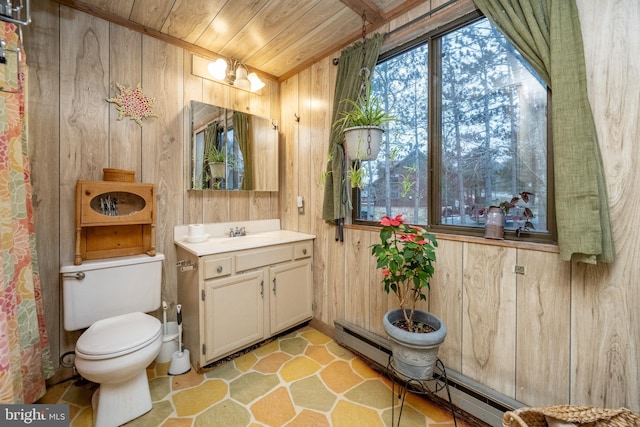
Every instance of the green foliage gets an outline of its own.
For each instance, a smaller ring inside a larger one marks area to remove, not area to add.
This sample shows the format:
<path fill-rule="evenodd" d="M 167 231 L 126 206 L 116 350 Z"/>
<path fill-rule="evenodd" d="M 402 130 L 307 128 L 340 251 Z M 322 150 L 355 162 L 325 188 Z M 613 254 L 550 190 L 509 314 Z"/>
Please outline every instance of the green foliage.
<path fill-rule="evenodd" d="M 329 152 L 327 159 L 327 165 L 328 163 L 327 169 L 324 170 L 320 176 L 320 177 L 319 181 L 320 185 L 324 186 L 328 177 L 332 172 L 329 168 L 329 166 L 333 160 L 333 155 Z"/>
<path fill-rule="evenodd" d="M 208 163 L 221 163 L 225 162 L 225 152 L 226 151 L 218 149 L 215 145 L 211 147 L 211 148 L 204 156 L 204 161 Z"/>
<path fill-rule="evenodd" d="M 350 99 L 346 99 L 342 102 L 348 104 L 349 109 L 342 114 L 342 116 L 333 124 L 343 130 L 350 127 L 363 126 L 380 126 L 385 123 L 397 120 L 383 108 L 382 102 L 379 98 L 371 94 L 371 86 L 367 83 L 364 95 L 361 94 L 356 101 Z"/>
<path fill-rule="evenodd" d="M 387 293 L 392 292 L 396 295 L 400 309 L 404 314 L 409 330 L 413 331 L 418 328 L 413 321 L 416 304 L 419 300 L 426 300 L 425 290 L 430 288 L 430 280 L 435 272 L 434 265 L 436 258 L 435 249 L 437 245 L 436 237 L 423 228 L 406 224 L 400 214 L 393 218 L 385 216 L 381 219 L 380 243 L 371 244 L 371 252 L 377 261 L 377 268 L 382 270 L 383 277 L 382 281 L 384 289 Z"/>
<path fill-rule="evenodd" d="M 404 166 L 406 173 L 401 183 L 402 187 L 402 192 L 401 194 L 403 198 L 408 196 L 411 191 L 413 190 L 413 186 L 415 182 L 411 180 L 411 176 L 416 174 L 417 168 L 416 166 Z"/>
<path fill-rule="evenodd" d="M 347 176 L 350 184 L 352 188 L 364 189 L 364 183 L 366 175 L 366 169 L 362 168 L 359 162 L 353 162 L 351 166 L 347 172 Z"/>
<path fill-rule="evenodd" d="M 231 154 L 227 154 L 224 149 L 219 149 L 214 146 L 204 155 L 204 161 L 207 163 L 226 163 L 228 167 L 233 169 L 236 168 L 237 164 L 235 157 Z"/>

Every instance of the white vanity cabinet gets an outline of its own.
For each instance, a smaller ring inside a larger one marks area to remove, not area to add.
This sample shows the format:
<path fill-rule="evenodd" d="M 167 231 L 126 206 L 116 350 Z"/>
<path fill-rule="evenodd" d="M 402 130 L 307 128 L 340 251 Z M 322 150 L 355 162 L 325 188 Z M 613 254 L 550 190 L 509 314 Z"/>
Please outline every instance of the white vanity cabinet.
<path fill-rule="evenodd" d="M 192 364 L 198 370 L 204 366 L 235 352 L 275 335 L 312 318 L 312 276 L 313 240 L 309 239 L 208 255 L 195 254 L 181 246 L 177 245 L 178 265 L 178 301 L 183 307 L 183 339 L 185 347 L 189 350 Z"/>
<path fill-rule="evenodd" d="M 218 358 L 265 339 L 264 322 L 264 271 L 259 271 L 240 274 L 221 279 L 205 280 L 204 285 L 204 310 L 202 314 L 204 318 L 204 339 L 202 349 L 203 354 L 201 358 L 205 364 Z"/>

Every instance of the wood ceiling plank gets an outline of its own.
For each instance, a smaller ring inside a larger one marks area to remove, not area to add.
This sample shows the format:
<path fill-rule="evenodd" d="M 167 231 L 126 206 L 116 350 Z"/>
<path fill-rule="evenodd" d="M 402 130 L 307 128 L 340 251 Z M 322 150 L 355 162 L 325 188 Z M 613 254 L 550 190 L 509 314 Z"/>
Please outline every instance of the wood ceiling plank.
<path fill-rule="evenodd" d="M 339 40 L 335 37 L 330 37 L 334 42 L 331 47 L 323 51 L 312 51 L 312 53 L 307 59 L 300 62 L 282 74 L 277 74 L 280 82 L 284 81 L 304 69 L 310 66 L 314 63 L 340 50 L 361 38 L 361 31 L 359 30 Z M 425 3 L 431 0 L 407 0 L 400 6 L 392 10 L 385 14 L 385 22 L 380 25 L 369 24 L 366 29 L 367 35 L 387 25 L 386 31 L 388 31 L 388 23 L 404 13 L 408 10 L 408 4 L 414 5 Z M 460 2 L 473 4 L 473 0 L 459 0 Z M 436 0 L 435 3 L 440 3 L 445 2 L 448 0 Z M 263 71 L 269 68 L 263 67 Z M 273 70 L 268 71 L 273 73 Z"/>
<path fill-rule="evenodd" d="M 335 19 L 343 20 L 342 25 L 347 27 L 352 24 L 354 17 L 359 20 L 358 16 L 347 8 L 338 0 L 332 0 L 319 3 L 307 13 L 304 26 L 296 24 L 285 31 L 283 31 L 265 45 L 251 57 L 246 60 L 246 63 L 256 68 L 261 69 L 264 64 L 269 62 L 291 46 L 298 42 L 299 40 L 308 38 L 310 33 L 316 28 L 324 25 L 328 22 Z M 332 40 L 325 37 L 320 37 L 326 44 L 330 44 Z"/>
<path fill-rule="evenodd" d="M 360 22 L 361 18 L 355 14 L 350 9 L 345 8 L 321 26 L 317 27 L 309 32 L 304 38 L 302 38 L 281 52 L 270 61 L 264 64 L 264 68 L 275 70 L 280 76 L 306 60 L 309 56 L 309 52 L 322 52 L 326 50 L 331 50 L 335 45 L 335 40 L 341 40 L 352 36 L 352 30 L 353 26 Z M 332 34 L 333 38 L 329 39 L 321 36 L 324 34 Z"/>
<path fill-rule="evenodd" d="M 167 17 L 171 10 L 174 0 L 134 0 L 133 8 L 129 17 L 129 20 L 149 28 L 160 31 Z"/>
<path fill-rule="evenodd" d="M 221 51 L 222 55 L 244 61 L 252 56 L 260 49 L 283 31 L 289 31 L 293 25 L 304 26 L 306 14 L 318 3 L 327 0 L 309 0 L 302 2 L 298 0 L 271 0 L 247 24 L 243 29 L 230 40 Z"/>
<path fill-rule="evenodd" d="M 220 52 L 230 39 L 241 31 L 247 24 L 270 0 L 252 0 L 247 4 L 236 1 L 228 1 L 198 39 L 195 43 L 214 52 Z"/>
<path fill-rule="evenodd" d="M 177 0 L 162 27 L 162 32 L 186 41 L 190 43 L 194 43 L 208 27 L 214 18 L 225 4 L 228 0 Z"/>
<path fill-rule="evenodd" d="M 215 58 L 221 55 L 243 61 L 261 73 L 266 78 L 282 81 L 319 60 L 340 50 L 361 38 L 361 9 L 367 9 L 367 35 L 381 28 L 400 15 L 421 4 L 436 5 L 450 0 L 306 0 L 302 2 L 297 0 L 71 0 L 51 0 L 186 49 L 201 56 Z M 333 19 L 342 9 L 352 15 L 339 24 Z M 472 3 L 472 0 L 460 0 L 461 3 Z"/>

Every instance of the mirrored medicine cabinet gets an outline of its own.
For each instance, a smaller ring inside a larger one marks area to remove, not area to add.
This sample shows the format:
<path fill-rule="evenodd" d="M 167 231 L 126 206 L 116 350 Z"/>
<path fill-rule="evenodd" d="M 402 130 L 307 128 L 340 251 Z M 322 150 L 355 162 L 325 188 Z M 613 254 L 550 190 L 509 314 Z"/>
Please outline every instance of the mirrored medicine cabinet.
<path fill-rule="evenodd" d="M 237 190 L 278 191 L 278 132 L 270 119 L 196 101 L 190 101 L 191 137 L 188 190 Z"/>

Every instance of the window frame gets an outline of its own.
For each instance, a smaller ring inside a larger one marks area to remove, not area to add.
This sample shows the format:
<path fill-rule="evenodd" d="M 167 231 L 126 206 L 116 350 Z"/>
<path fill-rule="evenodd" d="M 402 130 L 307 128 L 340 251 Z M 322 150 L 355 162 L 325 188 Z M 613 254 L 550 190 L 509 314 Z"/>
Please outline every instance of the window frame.
<path fill-rule="evenodd" d="M 428 139 L 427 146 L 428 168 L 427 227 L 433 232 L 445 234 L 480 237 L 484 237 L 484 227 L 479 227 L 442 224 L 440 214 L 442 142 L 441 62 L 436 59 L 442 56 L 441 40 L 446 35 L 486 17 L 480 11 L 475 10 L 444 25 L 421 35 L 381 54 L 378 59 L 378 64 L 424 44 L 428 44 L 428 65 L 429 69 L 428 82 Z M 547 232 L 532 231 L 520 236 L 516 236 L 516 230 L 505 230 L 504 239 L 548 244 L 557 242 L 557 231 L 555 217 L 555 204 L 553 162 L 553 147 L 551 109 L 552 108 L 551 89 L 547 88 L 547 190 Z M 356 218 L 361 209 L 359 188 L 353 188 L 352 193 L 352 201 L 353 207 L 351 215 L 352 224 L 367 226 L 380 226 L 377 222 Z"/>

